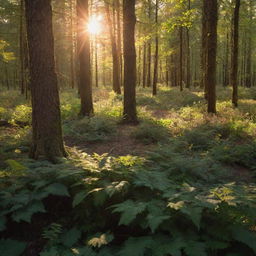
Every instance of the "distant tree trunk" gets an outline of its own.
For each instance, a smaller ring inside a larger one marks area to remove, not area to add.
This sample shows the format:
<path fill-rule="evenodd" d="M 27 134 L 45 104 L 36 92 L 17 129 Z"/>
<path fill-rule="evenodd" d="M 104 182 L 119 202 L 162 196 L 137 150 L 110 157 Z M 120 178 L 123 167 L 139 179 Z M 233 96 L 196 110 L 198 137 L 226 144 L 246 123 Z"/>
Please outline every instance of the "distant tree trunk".
<path fill-rule="evenodd" d="M 136 60 L 135 37 L 135 26 L 136 22 L 135 7 L 135 0 L 123 0 L 123 34 L 124 56 L 124 106 L 123 119 L 125 123 L 133 123 L 133 124 L 137 123 L 136 102 Z"/>
<path fill-rule="evenodd" d="M 179 43 L 180 47 L 179 54 L 179 81 L 180 91 L 183 91 L 183 28 L 184 27 L 180 26 L 179 31 L 179 38 L 180 42 Z"/>
<path fill-rule="evenodd" d="M 218 7 L 217 0 L 204 0 L 204 6 L 203 10 L 205 14 L 206 20 L 207 34 L 206 32 L 207 37 L 206 42 L 206 65 L 205 84 L 206 90 L 208 93 L 207 99 L 208 101 L 208 113 L 216 113 L 216 64 L 217 42 L 217 29 L 218 11 Z"/>
<path fill-rule="evenodd" d="M 122 45 L 121 26 L 121 11 L 120 0 L 116 0 L 116 4 L 117 20 L 117 47 L 119 59 L 120 69 L 120 84 L 122 87 L 123 83 L 123 62 L 122 49 Z"/>
<path fill-rule="evenodd" d="M 143 88 L 147 87 L 146 86 L 146 82 L 147 70 L 147 65 L 146 61 L 147 61 L 146 55 L 147 51 L 146 53 L 147 50 L 146 43 L 144 43 L 143 48 L 143 80 L 142 78 L 143 82 Z"/>
<path fill-rule="evenodd" d="M 249 0 L 249 16 L 250 20 L 249 27 L 249 31 L 247 41 L 248 45 L 246 58 L 245 79 L 245 85 L 247 88 L 251 88 L 252 82 L 252 61 L 252 37 L 253 29 L 252 31 L 253 15 L 253 6 L 252 0 Z"/>
<path fill-rule="evenodd" d="M 186 62 L 187 66 L 187 75 L 186 88 L 190 88 L 191 86 L 191 69 L 190 60 L 191 56 L 190 51 L 190 32 L 188 26 L 186 29 L 186 36 L 187 42 L 186 46 L 187 50 Z M 188 0 L 188 8 L 189 12 L 191 8 L 191 2 L 192 1 Z"/>
<path fill-rule="evenodd" d="M 151 81 L 152 83 L 151 78 L 151 37 L 148 41 L 147 46 L 147 83 L 146 81 L 147 87 L 151 87 Z M 151 13 L 152 11 L 151 0 L 148 0 L 148 16 L 150 22 L 151 20 Z"/>
<path fill-rule="evenodd" d="M 158 28 L 158 16 L 159 0 L 156 0 L 155 13 L 155 22 L 156 28 L 155 45 L 155 59 L 154 68 L 153 85 L 153 94 L 154 96 L 157 95 L 157 89 L 158 75 L 158 71 L 159 53 L 159 45 Z"/>
<path fill-rule="evenodd" d="M 229 37 L 229 33 L 227 30 L 226 42 L 225 57 L 223 63 L 224 61 L 223 68 L 223 87 L 227 87 L 229 84 L 229 77 L 230 79 L 229 74 L 229 49 L 230 45 L 229 40 L 230 42 Z"/>
<path fill-rule="evenodd" d="M 105 2 L 105 6 L 108 23 L 109 29 L 110 38 L 111 42 L 112 53 L 113 65 L 113 71 L 112 76 L 113 74 L 113 91 L 117 93 L 117 94 L 121 94 L 120 75 L 120 69 L 118 51 L 116 41 L 116 40 L 113 27 L 114 25 L 110 15 L 109 3 Z"/>
<path fill-rule="evenodd" d="M 168 88 L 169 84 L 169 66 L 168 57 L 166 57 L 166 62 L 165 73 L 165 77 L 166 85 Z"/>
<path fill-rule="evenodd" d="M 77 8 L 78 28 L 77 37 L 78 55 L 80 66 L 79 72 L 80 84 L 79 82 L 80 87 L 79 91 L 80 91 L 81 105 L 80 116 L 91 116 L 93 113 L 92 87 L 91 69 L 90 50 L 90 37 L 88 32 L 86 29 L 85 24 L 87 24 L 89 19 L 89 13 L 88 0 L 77 0 Z"/>
<path fill-rule="evenodd" d="M 70 25 L 71 41 L 70 59 L 70 68 L 71 84 L 71 88 L 74 89 L 75 87 L 75 75 L 74 58 L 74 36 L 73 19 L 73 0 L 70 0 Z"/>
<path fill-rule="evenodd" d="M 203 4 L 202 21 L 202 25 L 201 42 L 202 46 L 201 47 L 201 76 L 200 87 L 204 89 L 205 99 L 207 99 L 207 95 L 208 93 L 205 80 L 206 72 L 206 56 L 207 50 L 206 46 L 207 38 L 207 28 L 206 17 L 206 13 L 204 10 L 205 1 Z"/>
<path fill-rule="evenodd" d="M 103 50 L 102 48 L 103 54 L 102 52 L 103 58 L 103 64 L 102 71 L 103 73 L 102 72 L 103 79 L 102 77 L 103 82 L 103 86 L 106 87 L 106 62 L 105 64 L 106 60 L 106 47 L 104 42 L 103 46 Z"/>
<path fill-rule="evenodd" d="M 21 0 L 20 3 L 20 36 L 19 40 L 20 56 L 20 74 L 21 82 L 20 80 L 21 88 L 21 94 L 25 94 L 26 86 L 25 74 L 24 61 L 24 26 L 23 21 L 24 15 L 24 0 Z"/>
<path fill-rule="evenodd" d="M 147 87 L 151 87 L 151 44 L 150 39 L 147 44 L 147 83 L 146 81 Z"/>
<path fill-rule="evenodd" d="M 142 48 L 141 45 L 139 45 L 138 54 L 138 63 L 137 67 L 138 65 L 137 72 L 137 85 L 140 86 L 141 84 L 141 62 L 142 64 L 141 59 Z"/>
<path fill-rule="evenodd" d="M 96 34 L 95 36 L 95 85 L 98 89 L 99 85 L 99 81 L 98 70 L 98 39 Z"/>
<path fill-rule="evenodd" d="M 32 158 L 36 159 L 41 155 L 46 156 L 50 161 L 55 162 L 56 158 L 66 156 L 66 154 L 63 143 L 61 126 L 60 107 L 59 97 L 57 83 L 57 76 L 55 71 L 54 56 L 54 43 L 52 27 L 52 12 L 50 0 L 25 0 L 27 28 L 28 41 L 30 61 L 30 84 L 32 100 L 32 123 L 33 137 L 30 155 Z"/>
<path fill-rule="evenodd" d="M 232 100 L 234 107 L 237 107 L 238 105 L 238 87 L 237 83 L 238 63 L 238 49 L 239 29 L 239 14 L 240 4 L 240 0 L 234 0 L 235 4 L 233 16 L 232 25 L 232 35 L 231 54 L 231 69 L 230 82 L 233 89 Z"/>

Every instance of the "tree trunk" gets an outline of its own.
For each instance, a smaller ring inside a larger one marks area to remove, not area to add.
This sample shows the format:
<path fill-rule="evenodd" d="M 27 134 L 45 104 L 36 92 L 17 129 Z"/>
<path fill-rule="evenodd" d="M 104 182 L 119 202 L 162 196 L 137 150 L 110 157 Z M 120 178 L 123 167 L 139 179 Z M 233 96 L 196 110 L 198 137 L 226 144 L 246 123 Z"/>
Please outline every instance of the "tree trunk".
<path fill-rule="evenodd" d="M 206 13 L 204 9 L 205 2 L 205 0 L 203 4 L 202 21 L 202 26 L 201 41 L 202 45 L 201 48 L 201 76 L 200 87 L 204 89 L 204 93 L 205 99 L 207 99 L 207 95 L 208 93 L 205 80 L 206 72 L 206 55 L 207 51 L 206 47 L 207 35 L 207 28 L 206 17 Z"/>
<path fill-rule="evenodd" d="M 143 80 L 142 78 L 143 82 L 143 88 L 147 87 L 146 86 L 146 81 L 147 69 L 147 65 L 146 60 L 147 62 L 146 58 L 147 60 L 146 56 L 147 46 L 146 48 L 146 43 L 144 43 L 143 48 Z"/>
<path fill-rule="evenodd" d="M 116 4 L 117 20 L 117 47 L 119 59 L 120 71 L 120 84 L 122 87 L 123 83 L 123 64 L 122 49 L 122 45 L 121 28 L 121 11 L 120 0 L 116 0 Z"/>
<path fill-rule="evenodd" d="M 50 161 L 55 162 L 56 158 L 66 156 L 63 143 L 61 126 L 60 107 L 59 97 L 57 83 L 57 76 L 55 71 L 54 56 L 54 43 L 52 27 L 52 12 L 50 0 L 25 0 L 28 42 L 30 61 L 30 84 L 32 100 L 32 123 L 33 137 L 30 155 L 32 158 L 36 159 L 41 155 L 46 156 Z"/>
<path fill-rule="evenodd" d="M 147 87 L 151 87 L 151 81 L 152 83 L 151 78 L 151 37 L 148 41 L 147 46 L 147 83 L 146 81 Z M 148 0 L 148 14 L 149 22 L 151 22 L 151 13 L 152 11 L 151 0 Z"/>
<path fill-rule="evenodd" d="M 74 58 L 74 36 L 73 19 L 73 0 L 70 0 L 70 16 L 71 14 L 70 21 L 70 28 L 71 38 L 71 42 L 70 59 L 70 68 L 71 84 L 71 88 L 74 89 L 75 87 L 75 75 Z"/>
<path fill-rule="evenodd" d="M 183 91 L 183 28 L 184 27 L 180 26 L 179 31 L 179 38 L 180 42 L 179 43 L 180 47 L 179 54 L 179 81 L 180 91 Z"/>
<path fill-rule="evenodd" d="M 187 49 L 186 63 L 187 65 L 187 74 L 186 78 L 187 78 L 186 84 L 186 88 L 190 88 L 191 86 L 191 68 L 190 61 L 191 63 L 190 58 L 191 58 L 190 49 L 190 32 L 188 26 L 186 29 L 186 33 L 187 45 L 186 43 Z M 192 1 L 188 0 L 188 9 L 190 12 L 191 8 L 191 2 Z"/>
<path fill-rule="evenodd" d="M 77 0 L 77 7 L 78 29 L 77 36 L 78 56 L 80 65 L 79 72 L 80 84 L 79 82 L 80 90 L 81 105 L 80 116 L 91 116 L 93 113 L 92 87 L 91 69 L 90 50 L 90 37 L 88 32 L 85 27 L 85 24 L 87 24 L 89 19 L 89 11 L 88 0 Z"/>
<path fill-rule="evenodd" d="M 239 29 L 239 14 L 240 4 L 240 0 L 234 0 L 235 4 L 233 16 L 232 25 L 232 36 L 231 55 L 231 69 L 230 82 L 233 89 L 232 100 L 234 107 L 237 107 L 238 105 L 238 87 L 237 83 L 238 63 L 238 49 Z"/>
<path fill-rule="evenodd" d="M 158 14 L 159 0 L 156 0 L 155 17 L 156 32 L 155 43 L 155 58 L 154 69 L 153 86 L 153 95 L 157 95 L 157 91 L 158 73 L 158 67 L 159 49 L 159 45 L 158 28 Z"/>
<path fill-rule="evenodd" d="M 216 64 L 217 42 L 217 29 L 218 11 L 218 7 L 217 0 L 204 0 L 204 11 L 206 19 L 207 34 L 206 43 L 206 65 L 205 84 L 206 90 L 208 93 L 207 99 L 208 101 L 208 113 L 216 113 Z"/>
<path fill-rule="evenodd" d="M 135 124 L 137 123 L 136 102 L 136 60 L 135 37 L 135 26 L 136 22 L 135 7 L 135 0 L 123 0 L 123 34 L 124 56 L 124 106 L 123 119 L 125 123 L 130 123 Z"/>
<path fill-rule="evenodd" d="M 117 94 L 121 94 L 120 77 L 120 69 L 118 53 L 117 47 L 116 40 L 113 27 L 114 25 L 112 20 L 111 19 L 109 5 L 106 1 L 105 3 L 105 5 L 107 20 L 108 20 L 109 32 L 110 36 L 112 53 L 113 65 L 113 73 L 112 71 L 113 79 L 113 91 L 117 93 Z"/>

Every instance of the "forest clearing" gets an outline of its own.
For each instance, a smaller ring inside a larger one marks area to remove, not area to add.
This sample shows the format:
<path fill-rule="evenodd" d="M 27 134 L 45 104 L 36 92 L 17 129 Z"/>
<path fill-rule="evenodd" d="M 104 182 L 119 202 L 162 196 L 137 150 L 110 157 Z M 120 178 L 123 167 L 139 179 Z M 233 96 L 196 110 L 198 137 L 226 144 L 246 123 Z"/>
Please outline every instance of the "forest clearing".
<path fill-rule="evenodd" d="M 42 0 L 1 0 L 0 7 L 0 256 L 256 256 L 256 21 L 256 2 L 251 0 Z"/>

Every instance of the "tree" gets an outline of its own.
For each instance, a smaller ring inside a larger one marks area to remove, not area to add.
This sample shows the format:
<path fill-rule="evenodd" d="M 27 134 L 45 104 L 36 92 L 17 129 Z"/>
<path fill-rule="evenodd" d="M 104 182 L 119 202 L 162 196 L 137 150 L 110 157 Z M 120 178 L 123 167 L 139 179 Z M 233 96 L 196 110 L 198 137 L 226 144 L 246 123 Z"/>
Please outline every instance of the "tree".
<path fill-rule="evenodd" d="M 233 89 L 232 98 L 232 102 L 235 108 L 236 107 L 238 106 L 238 88 L 237 84 L 238 62 L 238 49 L 239 29 L 239 14 L 240 4 L 240 0 L 234 0 L 235 5 L 234 10 L 233 18 L 232 23 L 232 35 L 231 54 L 231 69 L 230 82 Z"/>
<path fill-rule="evenodd" d="M 92 87 L 91 85 L 92 81 L 91 76 L 91 71 L 90 48 L 90 37 L 88 31 L 86 30 L 86 26 L 89 20 L 89 11 L 88 0 L 77 0 L 77 11 L 78 25 L 77 36 L 78 56 L 80 65 L 79 70 L 79 76 L 80 80 L 79 85 L 79 89 L 81 101 L 81 105 L 80 114 L 82 116 L 91 116 L 93 113 Z"/>
<path fill-rule="evenodd" d="M 54 54 L 54 44 L 52 26 L 52 17 L 51 0 L 25 0 L 25 4 L 27 27 L 27 34 L 29 51 L 30 69 L 30 83 L 32 102 L 32 128 L 33 132 L 32 143 L 30 154 L 32 158 L 36 159 L 41 155 L 46 156 L 49 160 L 54 162 L 56 158 L 66 156 L 66 154 L 63 143 L 61 125 L 60 106 L 57 82 L 57 76 L 55 71 Z"/>
<path fill-rule="evenodd" d="M 208 106 L 208 113 L 216 113 L 216 64 L 217 42 L 217 27 L 218 13 L 218 9 L 217 0 L 204 0 L 203 5 L 203 11 L 206 22 L 206 35 L 205 52 L 206 59 L 205 82 L 205 86 L 207 94 Z"/>
<path fill-rule="evenodd" d="M 112 21 L 111 18 L 109 4 L 110 3 L 105 2 L 106 15 L 107 17 L 108 22 L 109 30 L 111 45 L 112 52 L 113 68 L 112 74 L 113 78 L 113 91 L 117 93 L 117 94 L 121 94 L 121 90 L 120 81 L 121 81 L 120 74 L 121 69 L 120 68 L 119 56 L 118 49 L 116 41 L 115 32 L 114 34 L 115 28 L 114 30 L 115 25 L 114 23 L 114 19 Z M 113 17 L 114 18 L 114 14 Z"/>
<path fill-rule="evenodd" d="M 156 95 L 157 93 L 157 89 L 158 75 L 158 71 L 159 53 L 159 44 L 158 27 L 158 14 L 159 4 L 159 0 L 156 0 L 155 11 L 155 22 L 156 28 L 155 45 L 155 59 L 154 68 L 153 85 L 153 95 Z"/>
<path fill-rule="evenodd" d="M 123 119 L 125 123 L 133 123 L 133 124 L 137 123 L 136 102 L 136 61 L 135 38 L 135 26 L 136 22 L 135 7 L 135 0 L 123 0 L 123 34 L 124 56 L 124 106 Z"/>

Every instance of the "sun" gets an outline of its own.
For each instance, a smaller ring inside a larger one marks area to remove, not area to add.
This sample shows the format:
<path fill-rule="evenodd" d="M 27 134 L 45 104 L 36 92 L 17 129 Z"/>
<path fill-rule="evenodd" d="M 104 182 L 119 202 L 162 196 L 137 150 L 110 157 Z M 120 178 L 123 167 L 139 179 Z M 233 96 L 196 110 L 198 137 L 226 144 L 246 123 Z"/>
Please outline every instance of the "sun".
<path fill-rule="evenodd" d="M 90 34 L 96 35 L 100 33 L 102 30 L 102 23 L 101 25 L 102 16 L 100 16 L 100 15 L 96 16 L 95 15 L 91 17 L 88 24 L 87 25 L 88 30 Z"/>

